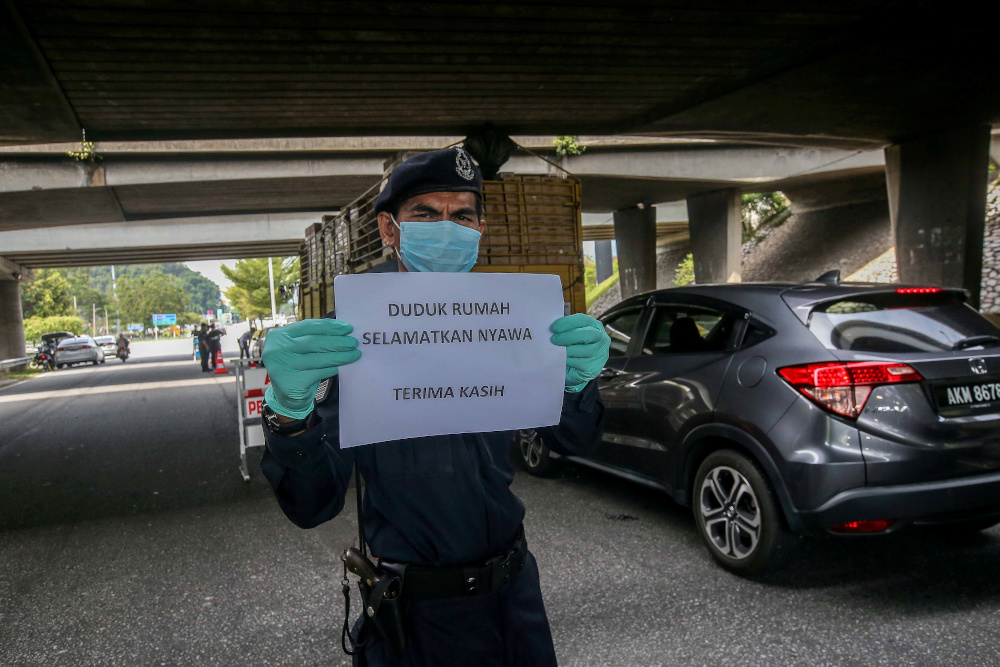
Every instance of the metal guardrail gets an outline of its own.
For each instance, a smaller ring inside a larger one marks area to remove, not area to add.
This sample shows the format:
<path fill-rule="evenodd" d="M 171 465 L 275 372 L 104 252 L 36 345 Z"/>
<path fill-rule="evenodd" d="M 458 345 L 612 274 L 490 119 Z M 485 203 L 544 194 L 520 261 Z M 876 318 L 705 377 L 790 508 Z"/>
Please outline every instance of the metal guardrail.
<path fill-rule="evenodd" d="M 5 369 L 25 365 L 32 359 L 29 357 L 22 357 L 18 358 L 15 358 L 3 360 L 0 360 L 0 371 Z"/>

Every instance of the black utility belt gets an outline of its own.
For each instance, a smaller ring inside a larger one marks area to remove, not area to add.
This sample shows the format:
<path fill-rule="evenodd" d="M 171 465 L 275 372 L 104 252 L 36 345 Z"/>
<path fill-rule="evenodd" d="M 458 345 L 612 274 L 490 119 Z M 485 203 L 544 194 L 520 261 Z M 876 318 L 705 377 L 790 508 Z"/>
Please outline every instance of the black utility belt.
<path fill-rule="evenodd" d="M 527 552 L 526 542 L 522 527 L 513 547 L 508 551 L 477 565 L 432 567 L 433 566 L 406 565 L 403 583 L 403 598 L 408 599 L 435 599 L 487 595 L 497 592 L 515 579 L 523 568 Z M 393 569 L 393 562 L 383 562 L 389 569 Z"/>

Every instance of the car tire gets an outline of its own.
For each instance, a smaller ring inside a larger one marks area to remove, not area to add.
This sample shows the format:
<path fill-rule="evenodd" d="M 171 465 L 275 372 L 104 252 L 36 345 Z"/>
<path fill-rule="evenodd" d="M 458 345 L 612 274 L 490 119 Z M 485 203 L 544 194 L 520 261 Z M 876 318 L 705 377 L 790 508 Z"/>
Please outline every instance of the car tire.
<path fill-rule="evenodd" d="M 534 476 L 545 477 L 552 475 L 557 467 L 557 462 L 552 458 L 551 453 L 538 431 L 534 429 L 524 429 L 517 432 L 515 437 L 520 460 L 526 471 Z"/>
<path fill-rule="evenodd" d="M 692 509 L 699 532 L 713 558 L 724 568 L 738 575 L 753 576 L 779 569 L 790 558 L 801 540 L 789 531 L 770 483 L 756 464 L 746 456 L 733 450 L 719 450 L 709 455 L 697 469 L 692 496 Z"/>

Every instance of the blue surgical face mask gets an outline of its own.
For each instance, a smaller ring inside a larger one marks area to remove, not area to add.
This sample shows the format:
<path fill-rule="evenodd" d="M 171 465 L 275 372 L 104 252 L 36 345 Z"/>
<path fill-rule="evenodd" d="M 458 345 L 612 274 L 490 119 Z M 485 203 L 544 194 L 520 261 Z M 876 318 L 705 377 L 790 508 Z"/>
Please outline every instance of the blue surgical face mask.
<path fill-rule="evenodd" d="M 408 272 L 468 272 L 477 262 L 481 232 L 448 220 L 431 222 L 407 221 L 398 224 L 393 216 L 392 220 L 401 233 L 399 251 L 400 259 Z"/>

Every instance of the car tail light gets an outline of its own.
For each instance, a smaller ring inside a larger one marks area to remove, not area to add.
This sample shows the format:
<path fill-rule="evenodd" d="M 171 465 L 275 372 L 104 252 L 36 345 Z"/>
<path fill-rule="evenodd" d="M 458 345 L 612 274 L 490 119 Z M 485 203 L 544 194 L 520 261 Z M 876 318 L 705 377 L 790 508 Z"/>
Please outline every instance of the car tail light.
<path fill-rule="evenodd" d="M 859 415 L 874 387 L 889 384 L 918 382 L 923 379 L 918 372 L 907 364 L 882 362 L 827 362 L 788 367 L 778 370 L 781 377 L 821 407 L 837 414 L 854 419 Z"/>
<path fill-rule="evenodd" d="M 902 288 L 896 288 L 896 294 L 929 294 L 940 293 L 942 290 L 938 287 L 906 287 Z"/>
<path fill-rule="evenodd" d="M 85 344 L 81 346 L 81 349 L 93 349 L 93 346 Z"/>
<path fill-rule="evenodd" d="M 848 522 L 832 526 L 827 529 L 831 532 L 847 534 L 877 533 L 886 531 L 897 522 L 893 518 L 886 520 L 865 520 Z"/>

